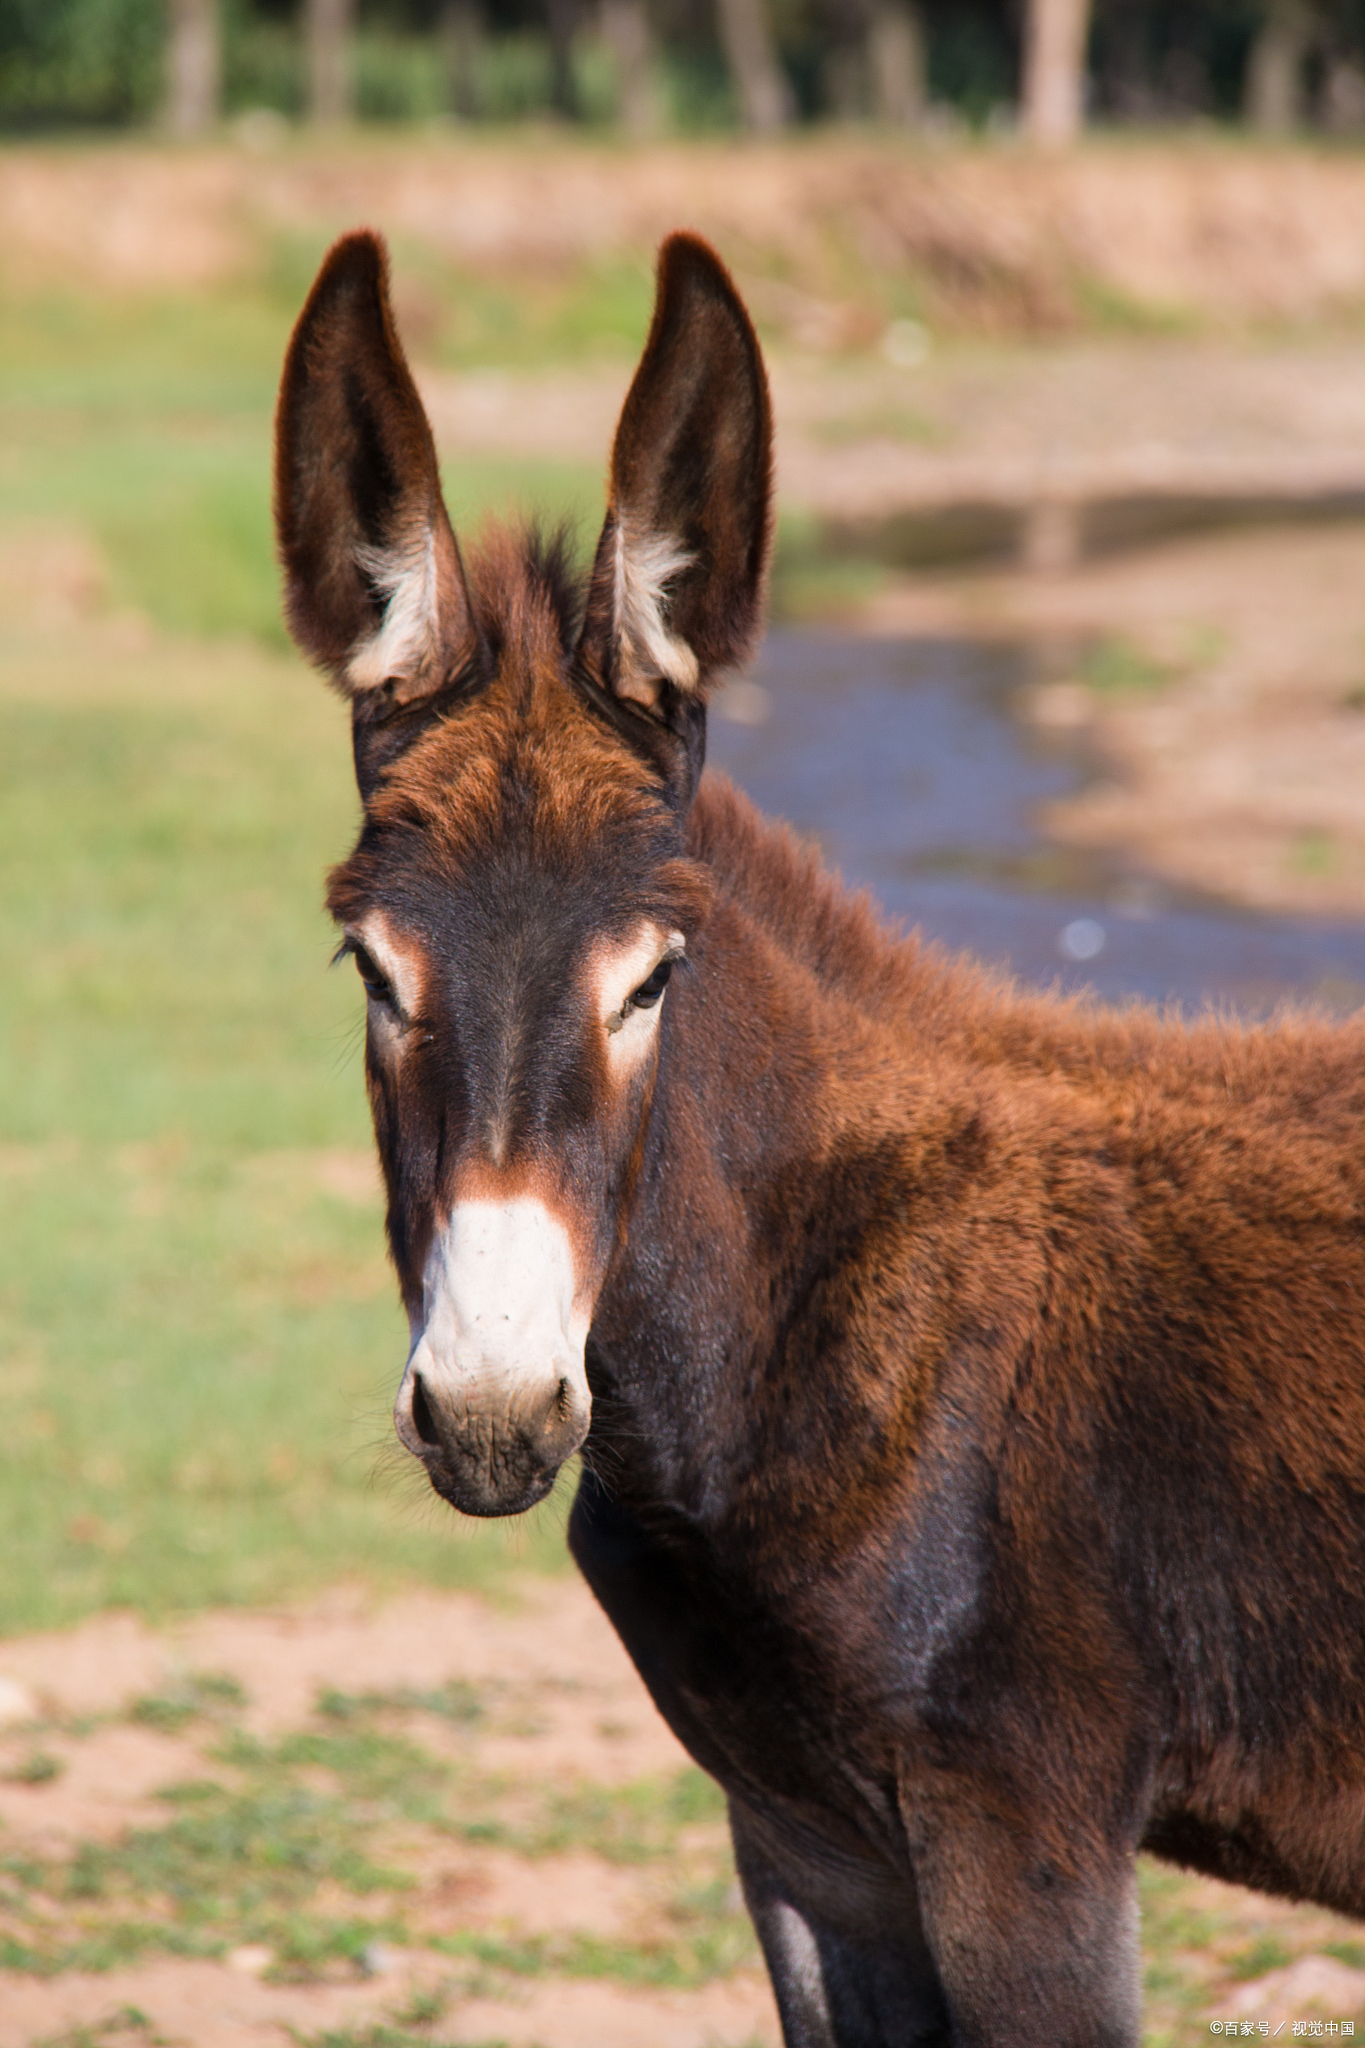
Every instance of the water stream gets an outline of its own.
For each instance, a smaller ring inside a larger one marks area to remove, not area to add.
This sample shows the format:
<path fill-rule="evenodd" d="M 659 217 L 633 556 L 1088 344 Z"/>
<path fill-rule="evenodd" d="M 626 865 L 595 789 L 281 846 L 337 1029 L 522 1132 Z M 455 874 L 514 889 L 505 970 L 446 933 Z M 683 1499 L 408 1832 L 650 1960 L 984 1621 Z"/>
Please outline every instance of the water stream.
<path fill-rule="evenodd" d="M 709 760 L 732 776 L 766 810 L 815 840 L 848 882 L 869 888 L 889 916 L 1043 986 L 1091 987 L 1106 998 L 1142 997 L 1197 1010 L 1211 1004 L 1259 1016 L 1290 994 L 1346 1010 L 1365 1004 L 1365 923 L 1262 914 L 1173 886 L 1114 857 L 1075 852 L 1048 840 L 1035 821 L 1039 806 L 1080 789 L 1096 770 L 1081 738 L 1037 734 L 1015 714 L 1020 692 L 1030 678 L 1028 654 L 958 642 L 897 641 L 774 630 L 768 637 L 752 676 L 720 699 L 711 722 Z"/>

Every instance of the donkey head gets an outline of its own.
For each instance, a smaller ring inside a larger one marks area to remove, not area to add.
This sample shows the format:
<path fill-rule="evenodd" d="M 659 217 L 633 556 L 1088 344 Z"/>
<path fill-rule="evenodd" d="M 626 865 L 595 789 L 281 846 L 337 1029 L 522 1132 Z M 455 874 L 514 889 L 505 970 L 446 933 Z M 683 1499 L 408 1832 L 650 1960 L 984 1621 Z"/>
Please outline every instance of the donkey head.
<path fill-rule="evenodd" d="M 685 820 L 702 762 L 706 691 L 747 652 L 758 630 L 770 529 L 770 411 L 759 345 L 725 270 L 702 242 L 676 234 L 661 249 L 653 326 L 614 440 L 607 518 L 585 586 L 576 589 L 558 544 L 497 535 L 463 561 L 442 499 L 433 439 L 393 325 L 381 242 L 356 233 L 331 250 L 301 317 L 286 360 L 277 420 L 276 522 L 293 634 L 350 700 L 363 825 L 354 852 L 331 876 L 329 902 L 366 990 L 366 1078 L 388 1193 L 388 1232 L 413 1335 L 395 1412 L 398 1436 L 453 1505 L 481 1516 L 519 1512 L 541 1498 L 590 1426 L 585 1342 L 610 1263 L 625 1240 L 665 1034 L 665 986 L 706 916 L 708 874 L 685 854 Z"/>

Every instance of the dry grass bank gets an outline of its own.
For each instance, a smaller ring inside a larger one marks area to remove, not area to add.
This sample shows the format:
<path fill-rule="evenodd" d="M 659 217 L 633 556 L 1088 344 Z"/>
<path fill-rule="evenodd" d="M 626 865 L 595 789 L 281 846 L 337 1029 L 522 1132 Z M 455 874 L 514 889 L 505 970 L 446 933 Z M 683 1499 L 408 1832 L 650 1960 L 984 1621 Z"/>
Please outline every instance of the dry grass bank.
<path fill-rule="evenodd" d="M 1365 303 L 1365 153 L 1302 146 L 1256 147 L 1240 139 L 1097 141 L 1064 160 L 1039 157 L 1012 143 L 936 145 L 825 135 L 766 145 L 711 141 L 638 149 L 524 132 L 502 138 L 414 137 L 285 142 L 261 152 L 228 142 L 190 149 L 143 141 L 74 146 L 9 146 L 0 157 L 0 243 L 10 277 L 82 280 L 118 290 L 219 284 L 252 268 L 272 236 L 321 237 L 368 220 L 460 267 L 482 272 L 542 270 L 650 254 L 662 233 L 686 223 L 715 238 L 736 265 L 766 324 L 814 347 L 853 347 L 875 338 L 888 314 L 917 311 L 943 326 L 1010 335 L 1129 323 L 1305 324 L 1354 316 Z"/>

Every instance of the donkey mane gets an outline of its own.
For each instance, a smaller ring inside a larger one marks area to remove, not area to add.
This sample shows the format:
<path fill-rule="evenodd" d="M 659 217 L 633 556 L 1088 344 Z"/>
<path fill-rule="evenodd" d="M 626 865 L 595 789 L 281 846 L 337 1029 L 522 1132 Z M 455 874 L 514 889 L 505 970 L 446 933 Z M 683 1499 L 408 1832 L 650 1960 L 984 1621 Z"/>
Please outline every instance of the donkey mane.
<path fill-rule="evenodd" d="M 935 1051 L 1001 1070 L 1050 1076 L 1089 1086 L 1158 1087 L 1163 1094 L 1206 1092 L 1224 1107 L 1235 1101 L 1254 1104 L 1270 1123 L 1287 1110 L 1298 1116 L 1335 1093 L 1353 1118 L 1365 1103 L 1365 1017 L 1337 1020 L 1302 1006 L 1284 1005 L 1270 1025 L 1249 1025 L 1216 1012 L 1191 1020 L 1135 1000 L 1121 1009 L 1103 1007 L 1085 991 L 1067 997 L 1033 992 L 970 958 L 889 925 L 868 892 L 853 892 L 788 825 L 768 819 L 722 775 L 707 773 L 690 820 L 689 849 L 710 867 L 720 891 L 760 925 L 784 959 L 806 972 L 821 992 L 849 1002 L 871 1022 Z"/>
<path fill-rule="evenodd" d="M 581 629 L 587 590 L 587 568 L 576 563 L 573 527 L 567 520 L 549 527 L 535 519 L 511 525 L 494 520 L 486 522 L 465 554 L 464 563 L 476 625 L 489 655 L 495 662 L 506 649 L 530 638 L 540 646 L 549 640 L 564 658 L 572 652 Z"/>

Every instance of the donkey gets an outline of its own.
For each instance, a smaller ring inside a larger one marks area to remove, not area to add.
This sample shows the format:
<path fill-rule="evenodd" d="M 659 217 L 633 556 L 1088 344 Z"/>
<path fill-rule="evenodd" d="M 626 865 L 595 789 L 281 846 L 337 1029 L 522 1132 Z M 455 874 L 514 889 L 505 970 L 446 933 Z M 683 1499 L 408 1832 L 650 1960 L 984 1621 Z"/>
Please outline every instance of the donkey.
<path fill-rule="evenodd" d="M 798 841 L 703 766 L 706 696 L 758 634 L 771 528 L 771 405 L 757 339 L 727 272 L 703 242 L 679 233 L 662 246 L 652 327 L 613 444 L 607 517 L 590 571 L 576 579 L 560 543 L 498 532 L 463 559 L 442 502 L 432 437 L 393 326 L 382 243 L 360 232 L 331 250 L 290 343 L 278 412 L 276 513 L 292 631 L 350 701 L 363 828 L 327 899 L 366 990 L 366 1080 L 388 1193 L 388 1237 L 412 1331 L 395 1427 L 439 1494 L 467 1515 L 522 1513 L 583 1453 L 569 1543 L 666 1720 L 727 1794 L 737 1862 L 791 2048 L 1136 2044 L 1140 2025 L 1135 1852 L 1361 1915 L 1365 1897 L 1365 1027 L 1290 1016 L 1263 1030 L 1112 1012 L 1026 993 L 883 927 Z"/>

